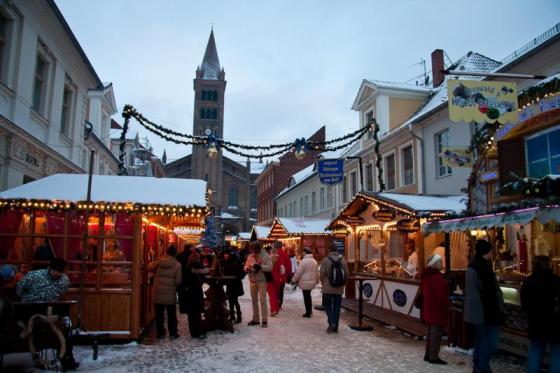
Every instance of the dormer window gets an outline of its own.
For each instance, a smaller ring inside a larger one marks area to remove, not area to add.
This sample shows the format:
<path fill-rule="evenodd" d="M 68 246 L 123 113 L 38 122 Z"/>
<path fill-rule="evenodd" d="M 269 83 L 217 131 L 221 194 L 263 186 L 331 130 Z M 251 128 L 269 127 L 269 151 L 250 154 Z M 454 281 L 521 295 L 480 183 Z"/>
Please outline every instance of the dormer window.
<path fill-rule="evenodd" d="M 366 113 L 365 120 L 365 126 L 369 125 L 373 120 L 374 118 L 374 113 L 372 108 L 371 110 Z M 366 137 L 367 135 L 367 139 L 371 139 L 373 136 L 373 131 L 368 131 Z"/>

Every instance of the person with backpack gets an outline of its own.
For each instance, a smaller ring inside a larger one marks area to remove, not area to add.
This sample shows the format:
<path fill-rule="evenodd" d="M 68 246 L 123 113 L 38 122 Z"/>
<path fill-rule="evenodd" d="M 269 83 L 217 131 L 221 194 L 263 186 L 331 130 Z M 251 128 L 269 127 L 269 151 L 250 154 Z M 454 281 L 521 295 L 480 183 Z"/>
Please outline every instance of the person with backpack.
<path fill-rule="evenodd" d="M 328 323 L 327 333 L 338 333 L 338 328 L 342 296 L 349 273 L 347 263 L 338 252 L 338 247 L 335 243 L 331 243 L 329 254 L 323 258 L 320 268 L 320 279 L 322 286 L 322 298 L 323 306 L 327 315 Z"/>
<path fill-rule="evenodd" d="M 308 318 L 312 318 L 312 307 L 311 292 L 315 287 L 319 281 L 318 268 L 318 264 L 313 255 L 313 250 L 306 246 L 303 251 L 305 255 L 300 263 L 294 276 L 292 282 L 297 284 L 302 289 L 305 307 L 305 313 L 301 316 Z"/>

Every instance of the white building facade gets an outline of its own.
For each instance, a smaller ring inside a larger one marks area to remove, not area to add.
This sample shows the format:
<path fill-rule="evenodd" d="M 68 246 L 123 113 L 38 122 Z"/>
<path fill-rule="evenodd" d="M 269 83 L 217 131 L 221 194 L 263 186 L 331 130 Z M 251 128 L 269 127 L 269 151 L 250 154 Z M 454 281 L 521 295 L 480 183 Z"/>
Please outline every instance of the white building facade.
<path fill-rule="evenodd" d="M 57 173 L 83 173 L 87 170 L 90 148 L 95 150 L 94 173 L 105 174 L 117 173 L 118 160 L 109 150 L 109 139 L 110 118 L 116 111 L 116 105 L 111 84 L 103 84 L 88 59 L 53 0 L 41 1 L 0 1 L 0 190 L 8 189 L 45 176 Z"/>

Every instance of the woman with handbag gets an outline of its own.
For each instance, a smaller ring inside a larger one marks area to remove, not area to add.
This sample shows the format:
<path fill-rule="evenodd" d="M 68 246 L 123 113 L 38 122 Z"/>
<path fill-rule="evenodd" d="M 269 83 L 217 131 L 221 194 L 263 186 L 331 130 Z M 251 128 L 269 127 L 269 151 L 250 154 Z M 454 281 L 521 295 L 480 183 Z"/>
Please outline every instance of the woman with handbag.
<path fill-rule="evenodd" d="M 255 326 L 261 324 L 262 328 L 267 327 L 268 310 L 267 303 L 267 280 L 265 276 L 265 272 L 271 273 L 272 269 L 272 264 L 270 256 L 261 246 L 260 242 L 256 241 L 251 244 L 251 253 L 248 257 L 245 263 L 244 270 L 249 276 L 250 288 L 253 310 L 253 319 L 247 324 L 250 326 Z"/>
<path fill-rule="evenodd" d="M 308 318 L 312 317 L 312 308 L 311 291 L 315 288 L 319 281 L 318 263 L 313 256 L 313 249 L 306 247 L 303 249 L 305 255 L 300 263 L 292 280 L 293 283 L 297 283 L 302 290 L 303 294 L 305 309 L 305 313 L 301 316 Z"/>
<path fill-rule="evenodd" d="M 441 272 L 442 266 L 442 258 L 437 254 L 429 256 L 427 267 L 422 271 L 421 278 L 421 300 L 416 298 L 415 303 L 421 306 L 421 319 L 428 324 L 424 360 L 432 364 L 439 364 L 443 365 L 448 364 L 439 357 L 442 336 L 444 328 L 447 324 L 447 318 L 449 306 L 449 289 L 448 284 Z"/>
<path fill-rule="evenodd" d="M 168 327 L 169 334 L 172 339 L 178 338 L 177 327 L 176 307 L 177 299 L 177 286 L 181 283 L 182 277 L 181 264 L 175 259 L 177 252 L 175 246 L 170 245 L 167 250 L 165 255 L 157 261 L 150 264 L 149 269 L 150 272 L 155 272 L 154 279 L 153 299 L 156 317 L 157 338 L 164 338 L 165 334 L 164 321 L 164 312 L 167 311 Z"/>

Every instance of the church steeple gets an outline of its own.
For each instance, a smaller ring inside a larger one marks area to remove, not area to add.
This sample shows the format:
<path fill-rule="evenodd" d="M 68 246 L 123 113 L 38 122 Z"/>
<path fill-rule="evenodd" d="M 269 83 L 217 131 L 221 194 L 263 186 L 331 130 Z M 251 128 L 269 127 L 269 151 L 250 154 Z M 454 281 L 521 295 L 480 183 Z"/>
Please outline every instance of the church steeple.
<path fill-rule="evenodd" d="M 212 28 L 206 49 L 201 66 L 201 79 L 220 79 L 221 71 L 216 45 Z"/>

